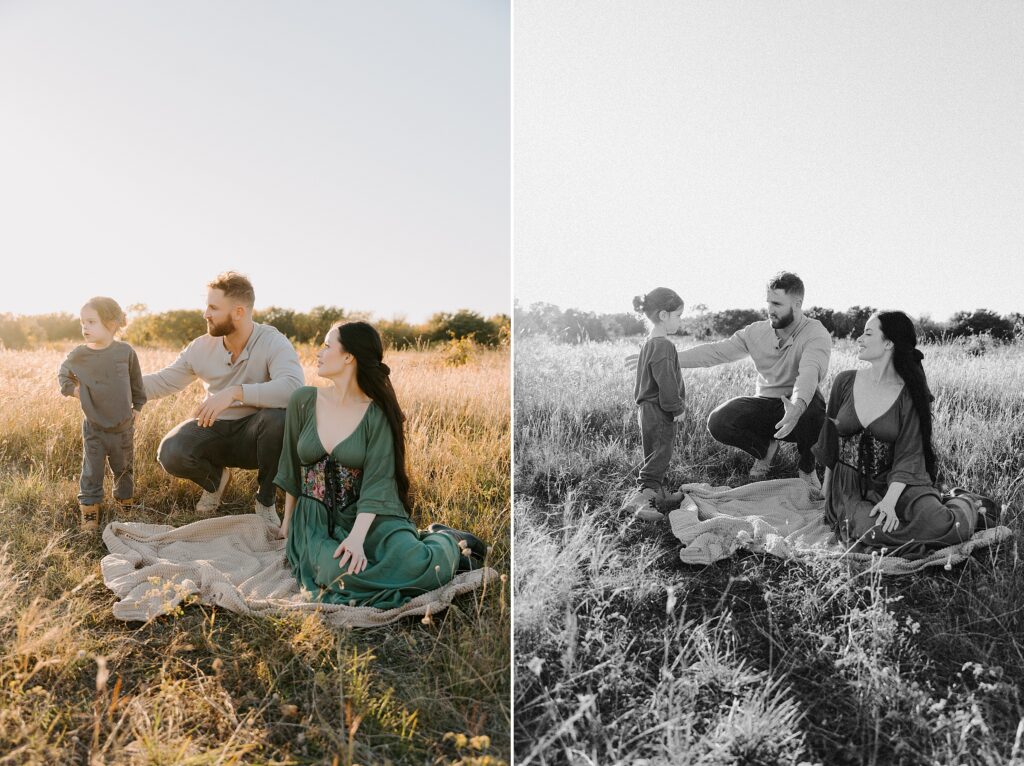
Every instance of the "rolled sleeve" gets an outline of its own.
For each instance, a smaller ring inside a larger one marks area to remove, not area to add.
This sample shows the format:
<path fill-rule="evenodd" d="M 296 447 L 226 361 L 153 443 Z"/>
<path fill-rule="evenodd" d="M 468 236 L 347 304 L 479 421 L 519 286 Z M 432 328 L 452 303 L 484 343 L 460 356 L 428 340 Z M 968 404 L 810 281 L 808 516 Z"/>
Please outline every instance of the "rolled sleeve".
<path fill-rule="evenodd" d="M 831 352 L 831 336 L 815 335 L 801 351 L 797 377 L 793 387 L 792 400 L 802 399 L 806 405 L 810 404 L 816 392 L 828 369 Z"/>
<path fill-rule="evenodd" d="M 260 383 L 242 383 L 242 403 L 249 406 L 263 408 L 282 408 L 287 406 L 293 393 L 304 385 L 304 374 L 294 347 L 284 336 L 278 336 L 268 356 L 268 365 L 269 381 Z"/>

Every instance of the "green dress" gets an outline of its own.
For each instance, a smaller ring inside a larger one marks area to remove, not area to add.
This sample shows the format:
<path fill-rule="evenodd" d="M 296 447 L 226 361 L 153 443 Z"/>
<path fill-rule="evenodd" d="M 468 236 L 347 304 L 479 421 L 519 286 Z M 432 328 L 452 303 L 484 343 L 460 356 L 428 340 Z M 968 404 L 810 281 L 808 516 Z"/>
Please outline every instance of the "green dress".
<path fill-rule="evenodd" d="M 841 541 L 851 543 L 854 552 L 883 552 L 909 559 L 921 559 L 937 549 L 962 543 L 972 536 L 979 521 L 976 505 L 966 496 L 946 497 L 935 487 L 926 469 L 919 416 L 905 386 L 888 410 L 867 425 L 860 422 L 854 403 L 855 369 L 838 373 L 833 382 L 825 422 L 813 451 L 819 463 L 832 470 L 824 517 Z M 887 493 L 890 482 L 907 485 L 894 505 L 900 526 L 889 532 L 883 531 L 881 515 L 871 516 L 871 510 Z"/>
<path fill-rule="evenodd" d="M 389 609 L 399 607 L 416 596 L 450 582 L 457 572 L 461 554 L 455 540 L 444 534 L 418 532 L 399 498 L 394 472 L 393 436 L 385 415 L 377 404 L 371 403 L 357 428 L 328 454 L 317 433 L 315 410 L 317 388 L 307 386 L 294 391 L 288 404 L 282 452 L 275 484 L 297 498 L 286 540 L 286 555 L 299 584 L 318 602 Z M 359 512 L 376 514 L 363 545 L 367 567 L 357 575 L 344 574 L 333 554 L 350 531 Z"/>

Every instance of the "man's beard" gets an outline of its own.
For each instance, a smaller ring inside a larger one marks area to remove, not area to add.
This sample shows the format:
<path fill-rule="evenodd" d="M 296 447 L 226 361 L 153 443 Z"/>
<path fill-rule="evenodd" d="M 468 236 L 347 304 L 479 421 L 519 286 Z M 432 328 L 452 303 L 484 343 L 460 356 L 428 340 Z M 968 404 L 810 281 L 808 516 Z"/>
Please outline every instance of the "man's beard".
<path fill-rule="evenodd" d="M 228 316 L 224 322 L 216 324 L 208 320 L 208 332 L 213 337 L 222 337 L 232 333 L 236 329 L 232 317 Z"/>
<path fill-rule="evenodd" d="M 775 319 L 770 319 L 771 326 L 775 329 L 783 329 L 789 326 L 794 321 L 795 315 L 791 308 L 786 316 L 780 316 Z"/>

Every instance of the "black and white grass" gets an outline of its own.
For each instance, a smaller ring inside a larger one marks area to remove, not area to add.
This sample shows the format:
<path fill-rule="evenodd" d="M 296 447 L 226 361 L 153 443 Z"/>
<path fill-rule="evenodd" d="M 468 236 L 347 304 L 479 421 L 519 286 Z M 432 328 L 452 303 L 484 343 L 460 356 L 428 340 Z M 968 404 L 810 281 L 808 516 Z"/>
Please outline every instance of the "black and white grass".
<path fill-rule="evenodd" d="M 636 341 L 563 345 L 541 338 L 516 339 L 514 481 L 515 763 L 789 764 L 1004 764 L 1024 759 L 1024 566 L 1018 550 L 1024 519 L 1024 345 L 1009 343 L 977 355 L 962 344 L 926 345 L 927 371 L 936 397 L 934 442 L 946 481 L 986 489 L 1002 502 L 1015 538 L 979 552 L 959 566 L 904 578 L 885 578 L 865 567 L 843 562 L 787 563 L 765 555 L 743 553 L 706 567 L 685 567 L 667 524 L 647 525 L 620 511 L 621 499 L 634 480 L 641 453 L 625 355 L 636 349 Z M 745 482 L 750 457 L 713 441 L 703 425 L 716 404 L 753 389 L 753 366 L 742 363 L 687 372 L 688 414 L 680 429 L 667 483 L 733 484 Z M 837 341 L 824 389 L 837 371 L 858 366 L 852 343 Z M 796 474 L 795 455 L 785 446 L 770 478 Z"/>

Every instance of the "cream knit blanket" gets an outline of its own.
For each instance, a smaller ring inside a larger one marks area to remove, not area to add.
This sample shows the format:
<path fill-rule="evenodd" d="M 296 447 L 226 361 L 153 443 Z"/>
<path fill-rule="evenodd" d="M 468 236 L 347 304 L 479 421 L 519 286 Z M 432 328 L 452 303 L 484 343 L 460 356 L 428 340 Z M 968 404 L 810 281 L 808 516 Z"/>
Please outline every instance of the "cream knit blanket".
<path fill-rule="evenodd" d="M 757 482 L 733 489 L 702 484 L 687 484 L 678 489 L 683 496 L 681 506 L 668 514 L 673 534 L 683 543 L 679 558 L 685 563 L 705 565 L 730 556 L 739 549 L 765 553 L 781 558 L 825 558 L 854 560 L 868 563 L 884 574 L 896 575 L 913 573 L 935 565 L 947 568 L 968 558 L 972 551 L 1012 537 L 1014 532 L 1003 525 L 978 532 L 965 543 L 937 550 L 926 558 L 910 560 L 897 557 L 851 552 L 842 543 L 829 543 L 832 533 L 823 520 L 824 501 L 812 498 L 807 484 L 798 478 Z"/>
<path fill-rule="evenodd" d="M 452 582 L 415 598 L 403 606 L 391 610 L 311 602 L 309 594 L 301 593 L 284 553 L 285 540 L 277 538 L 276 529 L 253 513 L 204 519 L 180 527 L 130 522 L 113 522 L 106 527 L 102 537 L 110 553 L 101 560 L 104 583 L 121 599 L 112 607 L 115 618 L 142 621 L 176 610 L 182 602 L 194 595 L 201 602 L 245 614 L 318 612 L 332 627 L 378 627 L 407 616 L 435 615 L 448 607 L 456 596 L 488 585 L 499 577 L 495 570 L 486 568 L 457 575 Z"/>

